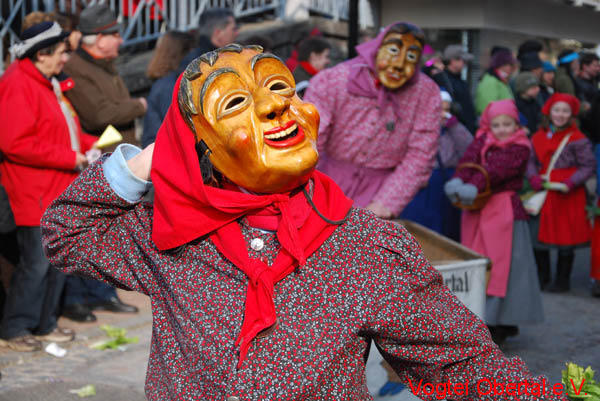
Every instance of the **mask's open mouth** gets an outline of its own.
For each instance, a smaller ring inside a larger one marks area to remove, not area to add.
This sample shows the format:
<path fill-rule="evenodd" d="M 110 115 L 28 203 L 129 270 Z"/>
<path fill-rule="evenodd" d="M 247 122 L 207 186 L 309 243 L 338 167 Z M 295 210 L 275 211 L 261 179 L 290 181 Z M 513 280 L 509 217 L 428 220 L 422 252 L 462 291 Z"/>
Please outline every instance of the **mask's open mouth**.
<path fill-rule="evenodd" d="M 292 120 L 283 125 L 264 132 L 264 140 L 266 144 L 275 147 L 286 147 L 294 145 L 300 142 L 304 139 L 304 132 L 301 127 L 297 124 L 295 120 Z"/>

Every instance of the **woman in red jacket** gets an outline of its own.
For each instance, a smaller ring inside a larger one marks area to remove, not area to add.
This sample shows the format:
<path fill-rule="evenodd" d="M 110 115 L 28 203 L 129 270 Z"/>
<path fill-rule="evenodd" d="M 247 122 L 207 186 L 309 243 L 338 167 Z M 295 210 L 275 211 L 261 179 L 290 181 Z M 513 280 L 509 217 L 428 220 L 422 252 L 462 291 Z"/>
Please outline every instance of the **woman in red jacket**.
<path fill-rule="evenodd" d="M 74 333 L 70 330 L 58 328 L 56 324 L 56 311 L 65 277 L 52 268 L 42 249 L 40 222 L 42 214 L 51 202 L 68 186 L 87 163 L 85 151 L 91 147 L 95 138 L 82 133 L 77 117 L 67 100 L 63 97 L 59 83 L 55 77 L 60 73 L 68 57 L 65 39 L 69 35 L 54 22 L 42 22 L 23 31 L 22 42 L 14 46 L 12 50 L 18 58 L 7 70 L 0 80 L 0 121 L 11 123 L 0 125 L 0 150 L 4 158 L 0 166 L 0 181 L 6 189 L 17 227 L 17 237 L 21 255 L 21 262 L 13 274 L 0 328 L 1 344 L 20 351 L 33 351 L 41 349 L 42 341 L 64 342 L 72 340 Z"/>

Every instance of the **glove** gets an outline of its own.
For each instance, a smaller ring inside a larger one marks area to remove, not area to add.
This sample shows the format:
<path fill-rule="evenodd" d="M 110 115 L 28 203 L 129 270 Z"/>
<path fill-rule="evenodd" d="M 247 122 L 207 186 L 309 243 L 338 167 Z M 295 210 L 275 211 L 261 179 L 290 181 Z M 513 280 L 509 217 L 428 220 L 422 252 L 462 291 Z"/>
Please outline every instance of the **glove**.
<path fill-rule="evenodd" d="M 454 203 L 458 201 L 457 190 L 461 185 L 465 185 L 464 184 L 461 178 L 455 177 L 450 180 L 444 185 L 444 189 L 445 193 L 452 203 Z"/>
<path fill-rule="evenodd" d="M 458 187 L 457 192 L 456 192 L 461 202 L 467 205 L 472 205 L 474 200 L 478 193 L 477 187 L 470 183 L 466 183 Z"/>
<path fill-rule="evenodd" d="M 542 178 L 538 175 L 534 175 L 536 176 L 532 176 L 529 180 L 531 186 L 534 191 L 541 191 L 543 188 L 543 182 Z"/>

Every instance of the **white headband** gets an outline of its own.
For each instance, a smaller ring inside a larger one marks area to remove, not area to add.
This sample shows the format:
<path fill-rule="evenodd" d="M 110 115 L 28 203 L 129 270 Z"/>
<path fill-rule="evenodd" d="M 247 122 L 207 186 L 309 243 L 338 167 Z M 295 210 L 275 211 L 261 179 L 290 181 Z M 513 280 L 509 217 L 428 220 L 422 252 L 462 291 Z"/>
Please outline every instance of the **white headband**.
<path fill-rule="evenodd" d="M 27 39 L 19 43 L 16 43 L 11 46 L 9 50 L 14 57 L 19 58 L 23 56 L 32 48 L 39 43 L 45 40 L 53 38 L 58 37 L 62 34 L 62 30 L 58 23 L 54 22 L 52 26 L 48 29 L 33 37 Z"/>

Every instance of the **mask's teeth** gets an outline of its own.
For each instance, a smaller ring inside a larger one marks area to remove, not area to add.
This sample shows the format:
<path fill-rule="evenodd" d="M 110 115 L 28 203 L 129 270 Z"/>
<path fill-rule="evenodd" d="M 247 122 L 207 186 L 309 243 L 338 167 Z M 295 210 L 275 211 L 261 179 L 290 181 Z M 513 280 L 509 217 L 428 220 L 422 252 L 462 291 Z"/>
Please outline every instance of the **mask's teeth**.
<path fill-rule="evenodd" d="M 265 135 L 265 138 L 270 140 L 282 138 L 289 135 L 297 129 L 297 124 L 293 124 L 292 126 L 285 130 L 280 132 L 268 135 Z"/>

